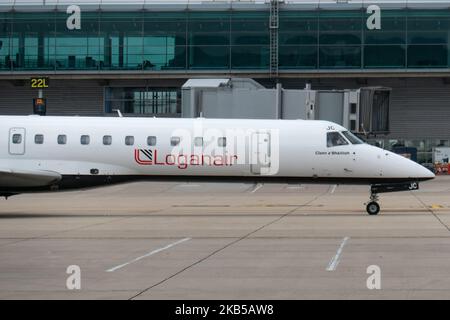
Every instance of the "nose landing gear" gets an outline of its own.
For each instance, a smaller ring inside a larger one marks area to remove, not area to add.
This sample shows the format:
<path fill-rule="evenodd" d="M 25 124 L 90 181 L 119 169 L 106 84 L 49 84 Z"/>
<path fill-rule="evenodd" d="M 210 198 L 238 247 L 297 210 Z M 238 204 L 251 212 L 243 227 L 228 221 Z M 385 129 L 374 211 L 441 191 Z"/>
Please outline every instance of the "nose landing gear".
<path fill-rule="evenodd" d="M 415 180 L 410 182 L 393 183 L 381 184 L 375 184 L 371 185 L 370 201 L 366 205 L 366 210 L 369 215 L 377 215 L 380 211 L 380 207 L 378 203 L 379 198 L 378 195 L 380 193 L 385 193 L 405 191 L 411 191 L 419 189 L 419 184 Z"/>
<path fill-rule="evenodd" d="M 366 206 L 366 210 L 369 215 L 377 215 L 380 211 L 380 204 L 379 206 L 378 201 L 379 199 L 378 194 L 371 192 L 370 198 L 370 202 L 368 202 Z"/>

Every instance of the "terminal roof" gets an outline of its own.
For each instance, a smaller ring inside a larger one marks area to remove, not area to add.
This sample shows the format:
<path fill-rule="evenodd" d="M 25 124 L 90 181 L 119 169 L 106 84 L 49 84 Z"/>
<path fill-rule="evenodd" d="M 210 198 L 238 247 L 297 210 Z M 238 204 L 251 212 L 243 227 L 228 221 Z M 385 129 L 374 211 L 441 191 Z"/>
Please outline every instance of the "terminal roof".
<path fill-rule="evenodd" d="M 267 9 L 271 0 L 0 0 L 0 12 L 10 11 L 27 12 L 66 11 L 69 6 L 74 5 L 78 5 L 83 11 L 139 11 L 143 10 L 158 11 L 206 10 L 204 11 L 225 10 L 233 9 L 240 10 L 256 10 Z M 383 8 L 392 9 L 412 8 L 423 9 L 448 9 L 450 6 L 450 0 L 342 0 L 280 0 L 281 8 L 288 10 L 312 10 L 316 9 L 333 10 L 348 10 L 352 9 L 365 8 L 371 5 L 378 5 Z"/>

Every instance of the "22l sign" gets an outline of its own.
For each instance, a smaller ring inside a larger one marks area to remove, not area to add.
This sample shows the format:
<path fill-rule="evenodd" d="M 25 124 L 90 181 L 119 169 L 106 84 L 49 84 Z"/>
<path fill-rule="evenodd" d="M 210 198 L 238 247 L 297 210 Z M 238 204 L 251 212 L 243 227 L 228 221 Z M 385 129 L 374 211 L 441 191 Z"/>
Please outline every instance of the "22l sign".
<path fill-rule="evenodd" d="M 49 88 L 49 79 L 48 77 L 44 77 L 42 78 L 31 78 L 31 88 L 42 89 Z"/>

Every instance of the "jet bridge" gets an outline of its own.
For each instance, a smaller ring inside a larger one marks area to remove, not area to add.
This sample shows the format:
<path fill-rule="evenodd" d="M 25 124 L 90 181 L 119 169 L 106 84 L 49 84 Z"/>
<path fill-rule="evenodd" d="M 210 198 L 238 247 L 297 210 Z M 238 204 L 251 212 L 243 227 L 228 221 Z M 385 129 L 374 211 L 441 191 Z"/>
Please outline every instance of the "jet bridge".
<path fill-rule="evenodd" d="M 351 131 L 357 133 L 375 135 L 389 134 L 389 114 L 391 89 L 383 87 L 364 87 L 356 90 L 337 90 L 327 91 L 321 90 L 315 91 L 316 95 L 316 102 L 314 110 L 314 119 L 319 120 L 327 120 L 335 122 L 347 128 Z"/>
<path fill-rule="evenodd" d="M 368 135 L 383 135 L 389 133 L 389 116 L 391 89 L 383 87 L 363 87 L 358 89 L 330 90 L 313 90 L 309 84 L 303 89 L 283 89 L 280 83 L 274 88 L 267 88 L 252 79 L 242 78 L 232 78 L 228 79 L 191 79 L 182 86 L 182 116 L 189 118 L 199 117 L 214 118 L 263 119 L 288 119 L 327 120 L 340 124 L 353 132 Z"/>

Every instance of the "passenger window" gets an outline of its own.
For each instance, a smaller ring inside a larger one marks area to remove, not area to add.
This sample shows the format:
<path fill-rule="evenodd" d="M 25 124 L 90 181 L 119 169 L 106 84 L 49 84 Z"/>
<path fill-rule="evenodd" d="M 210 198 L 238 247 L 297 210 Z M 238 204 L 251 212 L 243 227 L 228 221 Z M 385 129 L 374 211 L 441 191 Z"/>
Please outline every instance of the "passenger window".
<path fill-rule="evenodd" d="M 57 143 L 60 145 L 65 145 L 67 142 L 67 136 L 65 135 L 58 135 L 57 139 Z"/>
<path fill-rule="evenodd" d="M 108 135 L 104 135 L 106 136 L 103 136 L 103 145 L 111 145 L 112 143 L 112 136 Z"/>
<path fill-rule="evenodd" d="M 327 135 L 327 147 L 333 147 L 337 146 L 348 145 L 348 143 L 346 139 L 340 134 L 337 132 L 328 132 Z"/>
<path fill-rule="evenodd" d="M 179 137 L 171 137 L 171 142 L 170 140 L 171 146 L 178 146 L 180 144 L 181 138 Z"/>
<path fill-rule="evenodd" d="M 43 144 L 44 142 L 44 136 L 42 134 L 38 134 L 36 135 L 35 136 L 35 144 Z"/>
<path fill-rule="evenodd" d="M 201 137 L 196 137 L 194 140 L 194 145 L 197 147 L 202 147 L 204 142 L 203 143 L 203 138 Z"/>
<path fill-rule="evenodd" d="M 22 142 L 22 135 L 20 134 L 14 134 L 12 137 L 12 143 L 15 144 L 21 144 Z"/>
<path fill-rule="evenodd" d="M 82 145 L 89 145 L 90 143 L 90 136 L 88 135 L 82 135 L 80 141 Z"/>
<path fill-rule="evenodd" d="M 221 147 L 226 147 L 226 138 L 224 137 L 220 137 L 222 138 L 218 138 L 218 146 Z"/>
<path fill-rule="evenodd" d="M 125 139 L 125 144 L 128 146 L 133 146 L 134 144 L 134 136 L 126 136 Z"/>
<path fill-rule="evenodd" d="M 147 142 L 148 146 L 155 146 L 157 142 L 157 140 L 156 136 L 148 136 L 147 138 Z"/>

